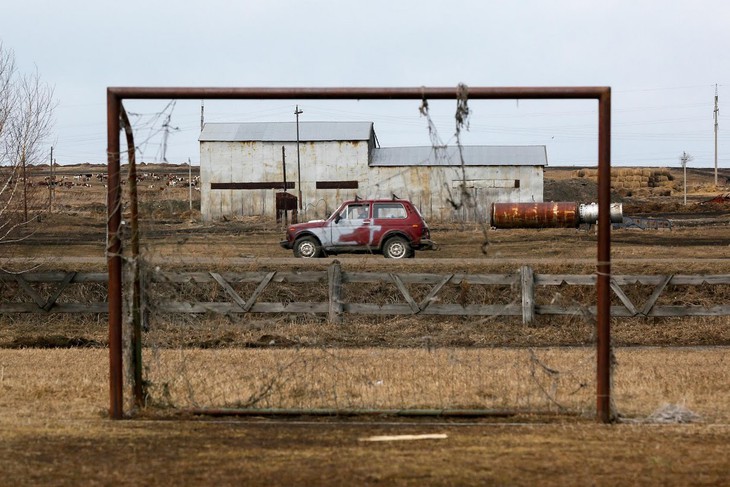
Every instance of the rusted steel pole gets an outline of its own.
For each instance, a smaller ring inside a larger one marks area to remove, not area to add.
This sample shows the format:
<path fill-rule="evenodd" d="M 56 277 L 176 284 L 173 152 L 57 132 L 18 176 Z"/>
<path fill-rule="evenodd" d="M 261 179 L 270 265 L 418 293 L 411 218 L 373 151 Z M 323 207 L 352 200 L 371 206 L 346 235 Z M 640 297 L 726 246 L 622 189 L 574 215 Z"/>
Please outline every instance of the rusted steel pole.
<path fill-rule="evenodd" d="M 108 163 L 107 174 L 108 193 L 107 198 L 108 224 L 107 233 L 108 297 L 109 312 L 108 323 L 109 330 L 110 386 L 110 418 L 120 420 L 123 416 L 123 376 L 122 321 L 122 266 L 120 230 L 121 217 L 120 170 L 120 113 L 121 101 L 119 97 L 108 90 L 107 95 L 107 137 L 108 141 L 107 154 Z"/>
<path fill-rule="evenodd" d="M 610 253 L 610 233 L 611 229 L 610 198 L 611 166 L 610 162 L 611 120 L 611 95 L 610 88 L 599 98 L 598 157 L 598 203 L 599 207 L 598 218 L 597 265 L 597 416 L 599 421 L 606 423 L 612 421 L 611 406 L 611 347 L 610 324 L 610 282 L 611 276 Z"/>
<path fill-rule="evenodd" d="M 242 88 L 137 87 L 109 87 L 109 91 L 121 99 L 303 99 L 424 99 L 456 99 L 458 92 L 458 87 L 412 87 L 390 88 L 355 87 L 339 88 L 295 88 L 291 87 L 273 88 L 262 87 Z M 468 94 L 470 99 L 599 99 L 608 88 L 604 87 L 469 87 Z"/>
<path fill-rule="evenodd" d="M 130 203 L 130 219 L 129 224 L 131 232 L 130 241 L 130 253 L 132 272 L 132 300 L 131 304 L 132 324 L 130 346 L 132 352 L 131 356 L 133 376 L 133 383 L 132 387 L 135 405 L 142 408 L 144 401 L 144 395 L 142 375 L 142 329 L 141 322 L 142 316 L 141 312 L 140 247 L 139 239 L 140 235 L 138 215 L 138 202 L 136 162 L 136 154 L 132 127 L 124 106 L 120 102 L 121 121 L 126 137 L 128 161 L 128 183 Z"/>
<path fill-rule="evenodd" d="M 348 417 L 353 416 L 383 416 L 406 417 L 444 417 L 467 418 L 492 417 L 506 418 L 515 416 L 522 412 L 517 410 L 461 409 L 355 409 L 351 410 L 341 409 L 236 409 L 232 408 L 224 409 L 213 409 L 198 408 L 179 411 L 182 415 L 197 415 L 215 417 L 238 416 L 304 417 L 309 416 L 315 417 L 330 416 Z"/>

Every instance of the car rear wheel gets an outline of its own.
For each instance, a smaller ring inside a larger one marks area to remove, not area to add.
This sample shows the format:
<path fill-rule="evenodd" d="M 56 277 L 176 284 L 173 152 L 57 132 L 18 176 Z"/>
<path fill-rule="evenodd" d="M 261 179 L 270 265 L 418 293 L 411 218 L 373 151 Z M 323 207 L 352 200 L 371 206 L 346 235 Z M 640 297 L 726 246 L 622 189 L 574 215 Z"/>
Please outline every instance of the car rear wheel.
<path fill-rule="evenodd" d="M 391 237 L 385 244 L 383 248 L 383 254 L 385 258 L 399 259 L 412 257 L 413 253 L 413 250 L 405 239 L 401 237 Z"/>
<path fill-rule="evenodd" d="M 318 241 L 313 237 L 307 236 L 301 238 L 296 241 L 293 250 L 294 256 L 300 258 L 316 258 L 321 256 L 321 247 Z"/>

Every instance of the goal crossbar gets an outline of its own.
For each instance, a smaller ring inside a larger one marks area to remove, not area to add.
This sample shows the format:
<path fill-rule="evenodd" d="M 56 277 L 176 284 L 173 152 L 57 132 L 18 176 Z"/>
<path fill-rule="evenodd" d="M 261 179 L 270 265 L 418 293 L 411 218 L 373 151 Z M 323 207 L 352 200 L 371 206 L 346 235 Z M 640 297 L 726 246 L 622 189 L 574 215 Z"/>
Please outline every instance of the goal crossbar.
<path fill-rule="evenodd" d="M 456 87 L 404 87 L 388 88 L 366 87 L 312 88 L 289 88 L 253 87 L 249 88 L 199 87 L 107 87 L 107 139 L 108 187 L 107 194 L 108 221 L 107 255 L 108 277 L 110 378 L 110 417 L 117 420 L 123 418 L 122 274 L 121 240 L 119 234 L 122 218 L 120 164 L 120 139 L 122 104 L 124 99 L 178 99 L 281 100 L 285 99 L 354 100 L 439 100 L 458 99 L 465 94 Z M 503 99 L 592 99 L 598 101 L 598 227 L 596 279 L 597 305 L 597 339 L 596 398 L 597 420 L 606 423 L 612 421 L 610 406 L 611 391 L 610 342 L 610 236 L 611 226 L 609 209 L 610 205 L 611 87 L 468 87 L 468 99 L 498 100 Z"/>

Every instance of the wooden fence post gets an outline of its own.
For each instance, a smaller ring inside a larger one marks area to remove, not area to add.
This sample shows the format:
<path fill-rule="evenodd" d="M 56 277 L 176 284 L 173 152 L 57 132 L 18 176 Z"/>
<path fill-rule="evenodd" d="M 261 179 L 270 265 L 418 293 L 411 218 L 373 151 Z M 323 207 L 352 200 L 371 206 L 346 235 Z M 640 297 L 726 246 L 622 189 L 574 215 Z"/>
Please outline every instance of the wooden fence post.
<path fill-rule="evenodd" d="M 342 298 L 342 275 L 341 266 L 338 260 L 334 260 L 328 268 L 329 300 L 328 322 L 334 324 L 341 323 L 343 311 Z"/>
<path fill-rule="evenodd" d="M 528 266 L 522 266 L 520 270 L 521 278 L 522 315 L 522 320 L 523 324 L 531 324 L 534 320 L 535 313 L 534 292 L 534 274 L 532 269 Z"/>

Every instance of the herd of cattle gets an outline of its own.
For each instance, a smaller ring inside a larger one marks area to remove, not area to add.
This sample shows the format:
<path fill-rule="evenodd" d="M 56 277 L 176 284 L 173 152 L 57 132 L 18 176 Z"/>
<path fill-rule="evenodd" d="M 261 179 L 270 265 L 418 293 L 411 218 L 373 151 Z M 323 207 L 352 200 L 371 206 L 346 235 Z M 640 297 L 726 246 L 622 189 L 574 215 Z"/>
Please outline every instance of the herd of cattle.
<path fill-rule="evenodd" d="M 93 185 L 102 185 L 106 187 L 107 177 L 106 173 L 83 173 L 74 175 L 47 176 L 42 179 L 34 181 L 30 177 L 25 185 L 30 187 L 37 186 L 49 186 L 53 188 L 90 187 Z M 200 183 L 200 177 L 196 175 L 191 180 L 186 176 L 182 176 L 175 174 L 165 173 L 161 174 L 148 172 L 137 175 L 136 181 L 145 185 L 150 189 L 165 189 L 165 187 L 177 187 L 186 188 L 192 185 L 192 188 L 199 191 Z M 121 183 L 126 184 L 127 180 L 123 178 Z"/>

